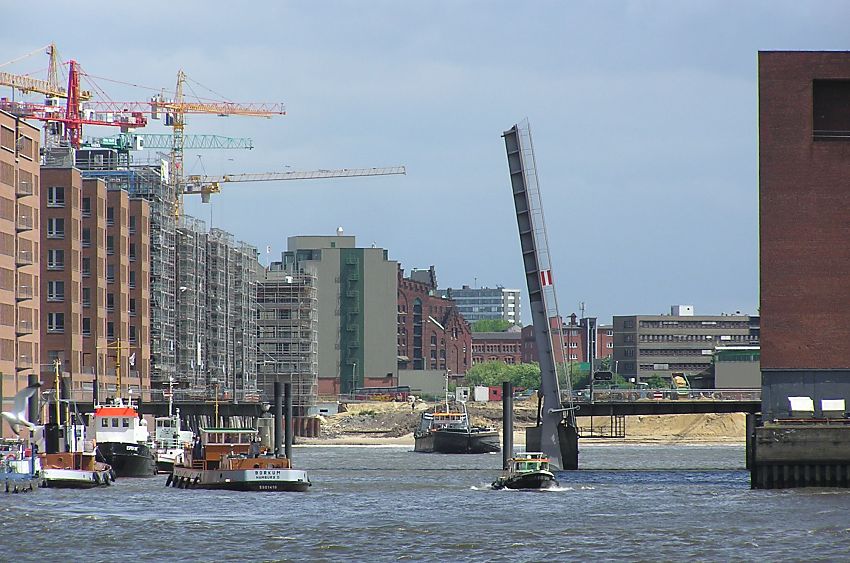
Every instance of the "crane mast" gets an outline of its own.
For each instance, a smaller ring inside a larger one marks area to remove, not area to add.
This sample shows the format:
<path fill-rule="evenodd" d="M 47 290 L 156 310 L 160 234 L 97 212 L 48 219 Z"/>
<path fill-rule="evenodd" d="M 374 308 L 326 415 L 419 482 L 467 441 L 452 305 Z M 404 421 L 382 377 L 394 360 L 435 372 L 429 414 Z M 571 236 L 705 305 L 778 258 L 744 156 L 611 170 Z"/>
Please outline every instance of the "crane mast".
<path fill-rule="evenodd" d="M 578 469 L 578 438 L 572 394 L 568 395 L 566 409 L 562 402 L 554 350 L 557 344 L 563 354 L 564 341 L 553 277 L 551 259 L 530 129 L 527 121 L 513 126 L 502 135 L 505 141 L 512 191 L 517 219 L 524 268 L 541 373 L 542 412 L 538 416 L 538 426 L 528 441 L 530 448 L 539 439 L 540 450 L 545 453 L 563 469 Z M 571 390 L 569 373 L 565 374 L 567 386 Z"/>

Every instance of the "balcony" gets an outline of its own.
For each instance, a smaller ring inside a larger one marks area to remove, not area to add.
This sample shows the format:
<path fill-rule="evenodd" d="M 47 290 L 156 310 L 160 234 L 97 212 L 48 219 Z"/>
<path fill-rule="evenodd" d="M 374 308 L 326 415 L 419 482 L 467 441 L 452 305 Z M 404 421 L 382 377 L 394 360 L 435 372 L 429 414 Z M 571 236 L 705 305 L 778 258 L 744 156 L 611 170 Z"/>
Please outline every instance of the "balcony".
<path fill-rule="evenodd" d="M 28 370 L 33 369 L 34 365 L 33 358 L 29 355 L 23 354 L 18 357 L 16 364 L 16 371 Z"/>
<path fill-rule="evenodd" d="M 33 291 L 33 287 L 28 285 L 22 285 L 17 287 L 16 294 L 16 299 L 19 301 L 25 300 L 32 299 L 34 295 Z M 47 299 L 50 301 L 51 299 Z"/>
<path fill-rule="evenodd" d="M 60 271 L 64 270 L 64 262 L 56 261 L 52 261 L 54 262 L 48 262 L 47 269 L 51 271 Z"/>
<path fill-rule="evenodd" d="M 17 251 L 16 258 L 16 264 L 18 267 L 31 265 L 34 264 L 34 253 L 30 250 L 24 250 L 22 249 Z"/>
<path fill-rule="evenodd" d="M 33 322 L 29 320 L 22 319 L 17 322 L 16 327 L 16 335 L 20 336 L 28 334 L 32 334 L 34 331 L 34 327 Z"/>
<path fill-rule="evenodd" d="M 33 219 L 31 216 L 23 215 L 18 215 L 16 222 L 16 230 L 20 232 L 34 229 L 33 228 Z M 64 231 L 48 231 L 48 238 L 57 238 L 59 239 L 64 238 Z M 60 236 L 54 236 L 57 232 Z"/>
<path fill-rule="evenodd" d="M 30 181 L 23 180 L 19 180 L 16 191 L 16 196 L 21 197 L 29 196 L 34 194 L 33 183 Z"/>

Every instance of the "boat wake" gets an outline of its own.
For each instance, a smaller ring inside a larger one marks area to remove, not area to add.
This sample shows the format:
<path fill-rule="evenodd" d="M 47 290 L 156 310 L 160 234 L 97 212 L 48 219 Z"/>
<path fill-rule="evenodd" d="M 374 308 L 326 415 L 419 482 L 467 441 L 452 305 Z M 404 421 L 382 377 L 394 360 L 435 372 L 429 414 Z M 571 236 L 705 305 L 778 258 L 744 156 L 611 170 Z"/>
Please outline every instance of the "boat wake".
<path fill-rule="evenodd" d="M 478 491 L 509 492 L 514 493 L 537 492 L 537 493 L 554 492 L 564 492 L 577 490 L 574 487 L 562 486 L 553 487 L 541 489 L 511 489 L 507 488 L 497 489 L 493 489 L 491 485 L 486 484 L 474 485 L 469 490 Z M 592 490 L 594 487 L 579 487 L 579 490 Z"/>

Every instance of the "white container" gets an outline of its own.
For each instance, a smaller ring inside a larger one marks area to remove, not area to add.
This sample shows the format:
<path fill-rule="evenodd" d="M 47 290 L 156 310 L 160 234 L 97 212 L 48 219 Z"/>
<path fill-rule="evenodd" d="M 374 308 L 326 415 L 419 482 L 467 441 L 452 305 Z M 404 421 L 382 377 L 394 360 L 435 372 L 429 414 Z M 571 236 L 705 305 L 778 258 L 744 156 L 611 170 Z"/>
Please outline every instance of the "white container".
<path fill-rule="evenodd" d="M 474 402 L 489 402 L 489 387 L 485 386 L 474 386 Z"/>

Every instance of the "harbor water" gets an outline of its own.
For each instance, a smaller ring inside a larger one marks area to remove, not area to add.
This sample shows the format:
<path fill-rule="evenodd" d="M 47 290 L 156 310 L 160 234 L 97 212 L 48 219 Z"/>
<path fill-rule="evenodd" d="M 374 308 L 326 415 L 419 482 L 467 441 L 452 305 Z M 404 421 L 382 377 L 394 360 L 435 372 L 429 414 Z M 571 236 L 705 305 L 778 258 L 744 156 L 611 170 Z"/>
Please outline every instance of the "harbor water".
<path fill-rule="evenodd" d="M 850 542 L 850 491 L 817 489 L 750 490 L 742 445 L 609 445 L 581 443 L 581 471 L 557 474 L 561 487 L 551 491 L 491 491 L 487 486 L 499 473 L 501 454 L 465 455 L 420 454 L 407 447 L 294 447 L 295 465 L 307 470 L 315 486 L 308 493 L 253 493 L 165 488 L 165 476 L 119 480 L 114 486 L 84 491 L 44 489 L 31 493 L 0 496 L 0 561 L 392 561 L 552 561 L 616 559 L 641 560 L 845 560 Z"/>

